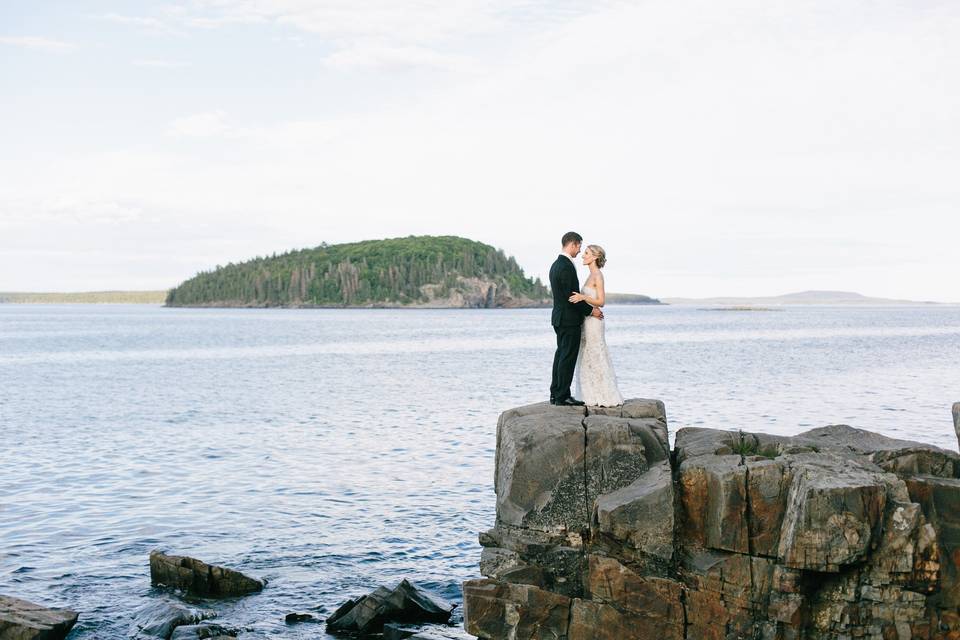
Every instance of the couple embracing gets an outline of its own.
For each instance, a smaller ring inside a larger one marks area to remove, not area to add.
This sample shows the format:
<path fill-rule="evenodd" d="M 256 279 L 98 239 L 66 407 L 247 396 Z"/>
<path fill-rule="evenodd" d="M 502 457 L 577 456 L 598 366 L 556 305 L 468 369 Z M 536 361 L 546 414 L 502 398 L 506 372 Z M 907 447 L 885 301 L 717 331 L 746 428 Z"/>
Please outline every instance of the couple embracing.
<path fill-rule="evenodd" d="M 574 260 L 580 253 L 583 240 L 579 233 L 569 232 L 562 237 L 562 251 L 551 267 L 549 275 L 553 298 L 552 324 L 556 333 L 557 347 L 554 357 L 550 399 L 551 404 L 571 406 L 616 406 L 623 403 L 605 340 L 602 308 L 605 302 L 605 288 L 602 270 L 606 262 L 606 252 L 598 245 L 587 245 L 581 262 L 590 269 L 590 273 L 581 290 Z M 570 394 L 575 372 L 578 400 Z"/>

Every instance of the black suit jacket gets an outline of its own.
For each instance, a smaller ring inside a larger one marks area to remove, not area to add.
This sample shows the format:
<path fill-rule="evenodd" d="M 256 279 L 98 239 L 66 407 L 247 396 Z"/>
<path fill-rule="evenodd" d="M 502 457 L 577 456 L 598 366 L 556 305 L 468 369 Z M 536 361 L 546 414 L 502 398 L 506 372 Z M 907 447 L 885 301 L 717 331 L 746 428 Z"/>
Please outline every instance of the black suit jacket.
<path fill-rule="evenodd" d="M 577 326 L 583 323 L 584 318 L 592 313 L 593 307 L 585 302 L 571 303 L 567 300 L 573 292 L 580 292 L 579 281 L 576 270 L 571 260 L 567 256 L 560 254 L 551 267 L 549 274 L 550 284 L 553 296 L 552 325 L 556 327 L 567 326 Z"/>

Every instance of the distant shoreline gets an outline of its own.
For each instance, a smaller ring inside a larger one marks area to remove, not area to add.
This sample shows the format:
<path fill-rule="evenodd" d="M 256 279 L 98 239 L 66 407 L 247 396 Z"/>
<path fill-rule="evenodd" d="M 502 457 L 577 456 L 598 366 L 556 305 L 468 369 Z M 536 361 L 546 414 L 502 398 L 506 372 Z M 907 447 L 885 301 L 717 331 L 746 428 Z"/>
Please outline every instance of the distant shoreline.
<path fill-rule="evenodd" d="M 741 307 L 820 306 L 920 306 L 950 304 L 933 301 L 918 301 L 864 296 L 858 293 L 843 291 L 812 290 L 776 296 L 735 296 L 700 298 L 663 298 L 664 302 L 680 306 Z"/>
<path fill-rule="evenodd" d="M 0 304 L 150 304 L 163 305 L 166 299 L 167 291 L 129 291 L 111 290 L 109 291 L 74 292 L 0 292 Z"/>

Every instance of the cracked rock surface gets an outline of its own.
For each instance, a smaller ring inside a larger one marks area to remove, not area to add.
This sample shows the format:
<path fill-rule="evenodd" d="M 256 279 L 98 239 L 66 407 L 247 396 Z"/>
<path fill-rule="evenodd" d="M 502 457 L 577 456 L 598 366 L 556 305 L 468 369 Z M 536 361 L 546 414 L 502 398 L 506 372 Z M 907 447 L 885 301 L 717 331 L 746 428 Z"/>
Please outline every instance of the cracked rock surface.
<path fill-rule="evenodd" d="M 480 534 L 482 579 L 464 582 L 465 631 L 486 640 L 689 639 L 960 640 L 960 456 L 953 452 L 837 424 L 790 437 L 700 428 L 680 429 L 671 452 L 664 406 L 660 401 L 636 399 L 614 408 L 557 407 L 544 403 L 504 411 L 498 425 L 495 482 L 497 509 L 495 527 Z"/>

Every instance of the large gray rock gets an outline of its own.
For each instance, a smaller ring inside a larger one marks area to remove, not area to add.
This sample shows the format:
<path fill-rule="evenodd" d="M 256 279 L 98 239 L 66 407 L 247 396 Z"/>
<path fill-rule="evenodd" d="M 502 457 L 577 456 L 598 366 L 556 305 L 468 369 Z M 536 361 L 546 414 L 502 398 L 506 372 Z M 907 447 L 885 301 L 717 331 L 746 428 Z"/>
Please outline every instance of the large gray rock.
<path fill-rule="evenodd" d="M 574 611 L 574 618 L 578 620 L 577 626 L 585 625 L 590 626 L 586 621 L 595 617 L 608 620 L 604 624 L 605 637 L 618 638 L 637 637 L 644 638 L 657 637 L 665 639 L 684 639 L 684 614 L 682 600 L 682 585 L 679 581 L 653 576 L 643 576 L 613 558 L 592 554 L 587 558 L 587 568 L 585 598 L 597 606 L 579 606 Z M 580 632 L 585 638 L 590 636 Z"/>
<path fill-rule="evenodd" d="M 746 488 L 746 466 L 741 463 L 740 457 L 732 454 L 721 456 L 701 456 L 686 460 L 680 464 L 680 489 L 686 533 L 695 544 L 714 549 L 745 553 L 749 552 Z M 683 431 L 677 437 L 679 441 Z"/>
<path fill-rule="evenodd" d="M 628 485 L 644 474 L 651 464 L 669 459 L 669 448 L 666 425 L 658 416 L 663 416 L 662 404 L 652 401 L 628 401 L 622 407 L 606 408 L 600 414 L 592 407 L 588 416 L 582 408 L 554 407 L 546 403 L 518 408 L 502 413 L 498 426 L 495 483 L 497 498 L 497 524 L 559 534 L 569 533 L 580 534 L 588 529 L 594 500 L 601 495 Z"/>
<path fill-rule="evenodd" d="M 680 429 L 672 453 L 668 447 L 665 410 L 657 401 L 627 401 L 622 407 L 569 409 L 532 405 L 503 413 L 499 426 L 496 470 L 497 520 L 493 529 L 481 534 L 481 571 L 488 578 L 464 583 L 465 630 L 485 640 L 628 640 L 632 638 L 719 640 L 850 640 L 960 640 L 960 454 L 837 424 L 791 437 L 701 428 Z"/>
<path fill-rule="evenodd" d="M 479 535 L 480 543 L 484 547 L 481 557 L 481 574 L 491 578 L 517 584 L 525 584 L 535 586 L 570 597 L 578 596 L 582 588 L 582 537 L 578 534 L 561 535 L 514 527 L 501 524 Z"/>
<path fill-rule="evenodd" d="M 786 567 L 836 573 L 843 566 L 863 560 L 879 532 L 887 497 L 886 486 L 880 474 L 851 465 L 838 464 L 830 460 L 824 461 L 808 459 L 794 472 L 779 540 L 778 557 Z"/>
<path fill-rule="evenodd" d="M 591 415 L 584 420 L 585 434 L 585 449 L 584 480 L 588 512 L 592 513 L 594 503 L 600 496 L 627 486 L 643 476 L 653 463 L 669 460 L 669 453 L 666 426 L 657 420 L 649 419 L 632 419 Z"/>
<path fill-rule="evenodd" d="M 801 433 L 794 439 L 799 442 L 804 442 L 839 455 L 853 455 L 870 461 L 885 470 L 902 476 L 915 475 L 933 475 L 941 477 L 960 477 L 960 454 L 931 445 L 910 441 L 891 438 L 873 432 L 844 425 L 832 425 Z"/>
<path fill-rule="evenodd" d="M 674 495 L 671 466 L 667 460 L 653 466 L 649 471 L 627 486 L 599 496 L 595 501 L 594 529 L 596 534 L 627 543 L 642 558 L 648 557 L 665 565 L 670 562 L 674 551 L 673 535 L 674 523 Z"/>
<path fill-rule="evenodd" d="M 587 513 L 583 469 L 586 441 L 583 413 L 546 405 L 538 412 L 502 417 L 498 429 L 498 444 L 495 477 L 495 488 L 497 495 L 497 519 L 498 523 L 556 533 L 581 530 L 587 527 Z"/>
<path fill-rule="evenodd" d="M 556 640 L 566 638 L 569 623 L 571 599 L 530 585 L 520 585 L 485 579 L 466 581 L 463 586 L 465 628 L 468 633 L 486 640 L 502 640 L 508 638 L 518 640 Z"/>
<path fill-rule="evenodd" d="M 159 550 L 154 550 L 149 554 L 151 581 L 154 586 L 166 586 L 180 589 L 192 595 L 215 598 L 240 596 L 262 590 L 266 582 L 245 575 L 237 571 L 220 566 L 207 564 L 197 559 L 186 556 L 169 555 Z"/>
<path fill-rule="evenodd" d="M 78 619 L 78 613 L 69 609 L 45 607 L 22 599 L 0 595 L 0 640 L 54 640 L 65 638 Z"/>

